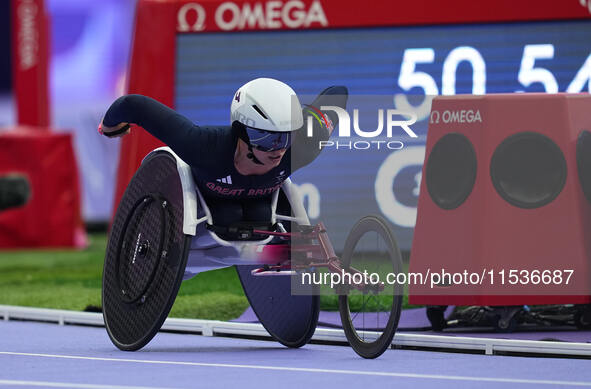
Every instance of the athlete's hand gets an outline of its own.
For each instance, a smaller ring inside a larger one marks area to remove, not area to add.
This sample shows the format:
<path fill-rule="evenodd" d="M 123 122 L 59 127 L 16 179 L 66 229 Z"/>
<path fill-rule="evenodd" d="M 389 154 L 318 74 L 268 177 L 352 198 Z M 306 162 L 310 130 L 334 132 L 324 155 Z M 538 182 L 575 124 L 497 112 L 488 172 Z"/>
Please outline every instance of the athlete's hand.
<path fill-rule="evenodd" d="M 103 124 L 102 120 L 98 128 L 99 133 L 106 136 L 110 138 L 124 136 L 130 132 L 130 127 L 129 123 L 122 122 L 117 125 L 113 127 L 109 127 Z"/>

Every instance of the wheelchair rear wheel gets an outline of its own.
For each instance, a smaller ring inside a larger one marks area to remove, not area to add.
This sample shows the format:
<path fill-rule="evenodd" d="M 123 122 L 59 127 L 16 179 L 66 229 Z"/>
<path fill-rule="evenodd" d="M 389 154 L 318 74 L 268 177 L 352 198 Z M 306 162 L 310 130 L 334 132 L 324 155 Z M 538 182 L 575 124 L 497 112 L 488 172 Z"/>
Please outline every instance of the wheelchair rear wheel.
<path fill-rule="evenodd" d="M 102 287 L 102 302 L 105 325 L 110 338 L 117 348 L 127 351 L 138 350 L 149 342 L 161 328 L 173 304 L 182 280 L 190 246 L 190 236 L 183 234 L 183 204 L 182 187 L 174 157 L 166 151 L 160 151 L 149 155 L 143 162 L 129 184 L 119 205 L 110 234 L 104 264 Z"/>

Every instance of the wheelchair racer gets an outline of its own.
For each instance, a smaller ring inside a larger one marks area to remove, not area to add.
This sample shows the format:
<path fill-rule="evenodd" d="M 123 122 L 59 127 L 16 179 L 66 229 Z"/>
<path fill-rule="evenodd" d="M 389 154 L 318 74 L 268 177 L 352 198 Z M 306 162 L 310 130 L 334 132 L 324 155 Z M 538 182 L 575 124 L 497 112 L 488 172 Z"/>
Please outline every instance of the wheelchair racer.
<path fill-rule="evenodd" d="M 337 106 L 345 109 L 348 93 L 347 88 L 340 86 L 330 87 L 321 92 L 312 104 L 303 109 L 293 89 L 284 83 L 270 78 L 259 78 L 242 85 L 234 95 L 231 106 L 231 126 L 200 126 L 166 106 L 148 97 L 140 95 L 128 95 L 118 98 L 108 109 L 99 127 L 99 132 L 108 137 L 122 136 L 129 132 L 129 124 L 137 124 L 167 145 L 191 167 L 195 181 L 209 208 L 216 226 L 230 226 L 238 221 L 269 222 L 272 217 L 271 201 L 272 195 L 290 174 L 313 161 L 320 152 L 319 142 L 327 140 L 338 122 L 338 116 L 333 111 L 319 112 L 321 106 Z M 308 137 L 306 129 L 307 117 L 313 115 L 313 135 Z M 292 145 L 297 145 L 297 152 L 293 151 Z"/>

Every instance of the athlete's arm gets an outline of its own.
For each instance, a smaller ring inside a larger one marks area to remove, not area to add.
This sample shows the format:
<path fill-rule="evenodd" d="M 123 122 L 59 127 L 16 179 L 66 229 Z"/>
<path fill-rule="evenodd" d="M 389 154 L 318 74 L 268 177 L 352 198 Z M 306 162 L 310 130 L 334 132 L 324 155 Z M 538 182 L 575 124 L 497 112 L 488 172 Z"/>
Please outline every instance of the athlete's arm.
<path fill-rule="evenodd" d="M 326 89 L 309 105 L 303 108 L 304 123 L 304 127 L 296 132 L 294 141 L 291 149 L 292 171 L 297 169 L 310 163 L 320 154 L 321 150 L 319 146 L 321 141 L 327 141 L 338 124 L 338 115 L 332 110 L 323 112 L 319 111 L 321 106 L 337 106 L 345 109 L 349 92 L 345 86 L 334 86 Z M 312 136 L 308 136 L 308 117 L 311 117 L 312 123 Z"/>
<path fill-rule="evenodd" d="M 102 126 L 103 132 L 107 133 L 111 130 L 124 127 L 125 123 L 132 123 L 140 126 L 167 145 L 186 162 L 191 165 L 199 165 L 199 150 L 208 147 L 210 133 L 202 130 L 187 118 L 161 103 L 151 98 L 145 96 L 132 94 L 120 97 L 109 107 L 103 119 Z"/>

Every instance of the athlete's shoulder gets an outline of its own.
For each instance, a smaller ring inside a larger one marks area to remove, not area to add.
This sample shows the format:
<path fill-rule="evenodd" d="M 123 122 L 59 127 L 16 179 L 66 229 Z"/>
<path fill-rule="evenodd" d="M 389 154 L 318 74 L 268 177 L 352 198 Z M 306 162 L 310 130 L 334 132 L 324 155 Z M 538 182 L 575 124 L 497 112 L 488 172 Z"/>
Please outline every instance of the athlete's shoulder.
<path fill-rule="evenodd" d="M 219 126 L 203 125 L 195 128 L 195 132 L 198 133 L 198 141 L 194 144 L 202 158 L 206 158 L 210 162 L 214 162 L 222 158 L 229 158 L 234 154 L 237 138 L 230 126 Z"/>
<path fill-rule="evenodd" d="M 231 126 L 220 126 L 204 125 L 200 125 L 198 130 L 205 135 L 224 140 L 230 140 L 237 137 Z"/>

